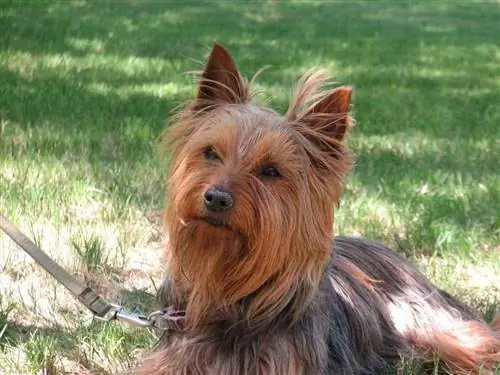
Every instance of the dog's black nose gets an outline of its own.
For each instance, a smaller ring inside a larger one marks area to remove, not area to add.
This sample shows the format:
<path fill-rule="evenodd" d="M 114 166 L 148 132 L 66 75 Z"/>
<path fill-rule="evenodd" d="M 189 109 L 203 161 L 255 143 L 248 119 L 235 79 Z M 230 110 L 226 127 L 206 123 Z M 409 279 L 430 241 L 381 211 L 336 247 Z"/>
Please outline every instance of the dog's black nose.
<path fill-rule="evenodd" d="M 207 209 L 212 212 L 224 212 L 228 211 L 232 209 L 234 205 L 234 199 L 232 193 L 224 190 L 219 187 L 211 187 L 205 192 L 204 197 L 204 202 Z"/>

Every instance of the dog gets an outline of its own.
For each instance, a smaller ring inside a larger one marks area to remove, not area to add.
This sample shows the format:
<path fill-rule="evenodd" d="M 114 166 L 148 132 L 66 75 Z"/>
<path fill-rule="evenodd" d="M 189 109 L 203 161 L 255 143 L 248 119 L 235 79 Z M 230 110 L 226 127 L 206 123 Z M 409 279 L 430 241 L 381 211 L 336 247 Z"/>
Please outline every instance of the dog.
<path fill-rule="evenodd" d="M 351 114 L 352 87 L 342 86 L 328 89 L 329 75 L 322 70 L 310 71 L 300 79 L 286 114 L 282 115 L 256 101 L 251 91 L 252 83 L 242 76 L 228 50 L 215 43 L 199 80 L 197 95 L 178 110 L 166 131 L 165 144 L 170 152 L 167 208 L 164 216 L 168 275 L 158 295 L 163 306 L 175 310 L 182 324 L 161 337 L 158 345 L 134 372 L 138 374 L 173 375 L 314 375 L 382 374 L 397 372 L 403 359 L 411 359 L 424 370 L 438 358 L 441 364 L 455 374 L 490 374 L 500 362 L 500 316 L 489 326 L 476 311 L 432 284 L 412 263 L 382 244 L 361 238 L 333 236 L 333 207 L 338 206 L 345 177 L 353 167 L 353 155 L 345 141 L 354 121 Z"/>

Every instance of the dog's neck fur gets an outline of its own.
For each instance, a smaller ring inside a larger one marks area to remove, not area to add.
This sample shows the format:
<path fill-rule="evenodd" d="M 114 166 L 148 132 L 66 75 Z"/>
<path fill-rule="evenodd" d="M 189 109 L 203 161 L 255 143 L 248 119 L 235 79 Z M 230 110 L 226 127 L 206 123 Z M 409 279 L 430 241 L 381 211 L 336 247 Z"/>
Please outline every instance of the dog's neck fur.
<path fill-rule="evenodd" d="M 309 305 L 317 296 L 321 282 L 324 282 L 325 278 L 314 280 L 306 280 L 298 277 L 292 280 L 283 281 L 283 287 L 275 303 L 266 308 L 254 313 L 253 308 L 254 302 L 276 292 L 276 285 L 280 285 L 280 276 L 276 275 L 270 278 L 255 291 L 231 304 L 225 304 L 223 300 L 218 304 L 211 304 L 205 308 L 202 320 L 198 320 L 196 327 L 190 327 L 199 330 L 214 324 L 226 327 L 223 331 L 229 334 L 231 330 L 240 334 L 245 332 L 255 337 L 270 330 L 289 328 L 303 317 Z M 176 283 L 170 278 L 166 279 L 159 292 L 159 299 L 163 308 L 172 306 L 177 310 L 184 310 L 186 314 L 186 322 L 192 321 L 189 305 L 197 305 L 202 302 L 195 296 L 190 282 L 183 277 Z M 226 248 L 224 252 L 230 253 L 243 250 Z"/>

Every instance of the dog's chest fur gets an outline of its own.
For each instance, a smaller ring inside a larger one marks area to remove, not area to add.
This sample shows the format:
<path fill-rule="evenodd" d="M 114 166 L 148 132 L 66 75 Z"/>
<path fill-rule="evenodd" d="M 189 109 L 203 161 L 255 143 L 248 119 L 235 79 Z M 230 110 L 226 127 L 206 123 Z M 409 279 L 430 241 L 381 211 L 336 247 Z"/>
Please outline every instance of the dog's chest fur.
<path fill-rule="evenodd" d="M 313 301 L 304 315 L 292 326 L 280 326 L 283 320 L 278 316 L 276 324 L 269 324 L 266 328 L 250 329 L 231 326 L 226 323 L 215 323 L 198 333 L 177 333 L 161 339 L 161 350 L 154 354 L 153 360 L 149 362 L 148 367 L 154 363 L 156 370 L 150 373 L 166 375 L 309 375 L 327 375 L 331 363 L 329 338 L 331 334 L 331 311 L 327 306 L 326 300 L 321 298 Z"/>
<path fill-rule="evenodd" d="M 181 337 L 172 339 L 167 350 L 163 353 L 165 368 L 160 373 L 166 375 L 230 375 L 238 374 L 253 375 L 305 375 L 318 372 L 307 371 L 305 364 L 297 355 L 296 348 L 290 337 L 272 336 L 262 340 L 264 342 L 257 342 L 241 344 L 236 341 L 233 348 L 226 347 L 228 343 L 211 342 L 186 339 Z"/>

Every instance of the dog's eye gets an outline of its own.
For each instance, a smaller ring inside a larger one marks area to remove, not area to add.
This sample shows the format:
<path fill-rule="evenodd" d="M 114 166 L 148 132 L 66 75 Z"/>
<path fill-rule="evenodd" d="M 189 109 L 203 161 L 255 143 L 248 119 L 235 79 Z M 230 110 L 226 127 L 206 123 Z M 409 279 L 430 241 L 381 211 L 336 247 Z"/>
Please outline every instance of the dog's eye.
<path fill-rule="evenodd" d="M 279 169 L 272 165 L 266 165 L 260 168 L 260 174 L 265 177 L 272 178 L 282 177 L 281 176 Z"/>
<path fill-rule="evenodd" d="M 205 159 L 210 160 L 221 160 L 219 156 L 215 150 L 214 151 L 213 147 L 207 147 L 203 152 Z"/>

